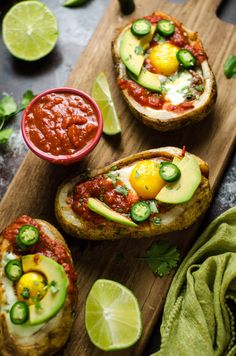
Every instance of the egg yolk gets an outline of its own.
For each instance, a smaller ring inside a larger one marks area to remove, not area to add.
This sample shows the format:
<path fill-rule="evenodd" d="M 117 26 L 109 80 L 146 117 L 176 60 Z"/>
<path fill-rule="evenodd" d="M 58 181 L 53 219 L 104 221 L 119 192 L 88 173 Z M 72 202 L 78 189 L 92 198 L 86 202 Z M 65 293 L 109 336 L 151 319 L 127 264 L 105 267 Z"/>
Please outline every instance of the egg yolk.
<path fill-rule="evenodd" d="M 179 64 L 176 55 L 179 50 L 179 48 L 169 43 L 161 43 L 151 49 L 149 56 L 150 61 L 153 67 L 155 67 L 158 73 L 164 75 L 170 75 L 174 73 L 178 70 Z"/>
<path fill-rule="evenodd" d="M 16 288 L 17 295 L 19 299 L 25 301 L 26 303 L 30 305 L 35 303 L 35 298 L 38 300 L 42 299 L 46 292 L 46 288 L 47 283 L 44 276 L 39 273 L 35 272 L 30 272 L 22 275 L 22 276 L 17 283 Z"/>
<path fill-rule="evenodd" d="M 165 184 L 165 181 L 160 177 L 159 172 L 159 166 L 156 162 L 149 160 L 143 160 L 136 164 L 131 173 L 130 178 L 130 182 L 133 188 L 141 198 L 146 199 L 154 199 L 158 193 Z"/>

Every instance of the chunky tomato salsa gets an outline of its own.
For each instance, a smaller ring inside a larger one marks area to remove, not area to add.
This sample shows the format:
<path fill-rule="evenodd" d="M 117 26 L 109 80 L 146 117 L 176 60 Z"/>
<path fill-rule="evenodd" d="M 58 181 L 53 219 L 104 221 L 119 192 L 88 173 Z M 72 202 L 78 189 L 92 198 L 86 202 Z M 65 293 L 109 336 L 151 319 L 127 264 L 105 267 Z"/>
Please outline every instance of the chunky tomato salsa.
<path fill-rule="evenodd" d="M 65 92 L 58 93 L 49 93 L 43 96 L 34 102 L 26 116 L 25 122 L 26 130 L 26 134 L 32 143 L 39 149 L 44 152 L 49 153 L 55 156 L 64 155 L 71 155 L 82 149 L 92 141 L 96 134 L 98 126 L 98 122 L 95 109 L 86 98 L 78 95 Z"/>

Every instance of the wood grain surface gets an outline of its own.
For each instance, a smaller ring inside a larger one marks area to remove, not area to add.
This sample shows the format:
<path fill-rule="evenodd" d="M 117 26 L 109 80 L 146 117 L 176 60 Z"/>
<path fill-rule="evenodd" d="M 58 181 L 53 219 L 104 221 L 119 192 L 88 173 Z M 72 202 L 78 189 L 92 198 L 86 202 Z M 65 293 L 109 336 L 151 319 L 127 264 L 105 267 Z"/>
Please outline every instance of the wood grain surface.
<path fill-rule="evenodd" d="M 121 17 L 117 0 L 111 0 L 105 14 L 68 80 L 67 85 L 81 89 L 89 93 L 92 81 L 100 71 L 105 71 L 121 121 L 122 133 L 121 137 L 103 137 L 95 149 L 84 161 L 69 167 L 54 166 L 40 159 L 31 153 L 27 154 L 0 205 L 0 231 L 20 214 L 28 214 L 34 217 L 44 218 L 57 226 L 54 215 L 53 203 L 58 184 L 66 177 L 74 172 L 89 168 L 101 167 L 122 157 L 151 148 L 165 146 L 187 146 L 187 150 L 200 156 L 209 163 L 211 184 L 214 192 L 219 182 L 235 142 L 235 127 L 236 107 L 235 103 L 236 81 L 226 79 L 223 72 L 223 63 L 236 47 L 236 27 L 221 21 L 215 14 L 220 0 L 191 0 L 180 5 L 171 3 L 165 0 L 136 0 L 136 11 L 131 16 Z M 214 110 L 205 120 L 191 127 L 169 133 L 158 133 L 144 126 L 132 116 L 117 87 L 110 50 L 111 42 L 117 28 L 123 26 L 131 19 L 150 14 L 156 10 L 164 11 L 182 21 L 186 27 L 199 32 L 217 80 L 218 90 L 218 99 Z M 87 293 L 95 280 L 99 278 L 109 278 L 119 281 L 134 291 L 140 303 L 143 317 L 143 334 L 139 342 L 131 349 L 116 353 L 120 355 L 141 355 L 163 305 L 173 274 L 163 279 L 155 278 L 143 261 L 136 258 L 144 255 L 146 249 L 151 244 L 151 240 L 90 242 L 76 240 L 64 234 L 71 249 L 79 277 L 79 300 L 75 324 L 69 341 L 61 354 L 73 356 L 99 355 L 103 354 L 90 343 L 84 327 L 84 306 Z M 189 230 L 163 237 L 173 241 L 181 248 L 182 256 L 191 245 L 200 222 Z M 117 258 L 120 251 L 125 255 L 123 261 Z"/>

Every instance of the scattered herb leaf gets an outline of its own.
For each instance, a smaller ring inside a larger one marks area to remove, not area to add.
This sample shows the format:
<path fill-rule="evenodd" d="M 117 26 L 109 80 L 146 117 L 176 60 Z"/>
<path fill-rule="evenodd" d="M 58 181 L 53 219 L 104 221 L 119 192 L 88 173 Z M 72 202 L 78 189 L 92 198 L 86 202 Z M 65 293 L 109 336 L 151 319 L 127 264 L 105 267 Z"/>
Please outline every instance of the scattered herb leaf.
<path fill-rule="evenodd" d="M 25 299 L 29 299 L 30 297 L 30 292 L 29 288 L 25 287 L 24 288 L 21 294 L 21 296 Z"/>
<path fill-rule="evenodd" d="M 135 179 L 137 179 L 141 176 L 139 172 L 137 170 L 135 173 Z"/>
<path fill-rule="evenodd" d="M 161 219 L 160 218 L 155 216 L 156 217 L 153 217 L 152 221 L 154 225 L 160 225 L 161 223 Z"/>
<path fill-rule="evenodd" d="M 111 179 L 114 186 L 116 185 L 118 178 L 119 174 L 117 173 L 108 173 L 106 176 Z"/>
<path fill-rule="evenodd" d="M 1 131 L 0 132 L 0 144 L 4 144 L 7 143 L 8 139 L 9 139 L 13 132 L 13 129 L 9 128 L 10 129 L 5 129 Z"/>
<path fill-rule="evenodd" d="M 128 195 L 128 191 L 127 187 L 123 186 L 117 186 L 115 190 L 118 194 L 123 194 L 121 195 L 127 196 Z"/>
<path fill-rule="evenodd" d="M 205 89 L 204 88 L 202 85 L 197 85 L 194 87 L 197 91 L 201 92 Z"/>
<path fill-rule="evenodd" d="M 157 33 L 156 33 L 153 39 L 157 42 L 165 42 L 165 38 L 159 34 Z"/>
<path fill-rule="evenodd" d="M 49 286 L 51 290 L 52 294 L 56 294 L 59 290 L 59 288 L 57 286 L 57 282 L 53 280 L 50 284 Z"/>
<path fill-rule="evenodd" d="M 135 53 L 138 55 L 142 55 L 144 52 L 143 48 L 140 46 L 136 46 L 135 49 Z"/>
<path fill-rule="evenodd" d="M 112 168 L 111 166 L 111 171 L 114 171 L 118 169 L 118 167 L 117 166 L 113 166 Z"/>
<path fill-rule="evenodd" d="M 154 274 L 160 277 L 162 277 L 170 273 L 171 270 L 176 267 L 178 263 L 180 258 L 180 254 L 176 247 L 172 245 L 165 241 L 160 241 L 162 242 L 155 243 L 147 250 L 146 255 L 147 262 L 149 266 L 149 267 Z"/>
<path fill-rule="evenodd" d="M 227 78 L 232 78 L 236 77 L 236 56 L 232 55 L 230 55 L 227 59 L 224 64 L 224 73 Z"/>
<path fill-rule="evenodd" d="M 34 297 L 31 296 L 31 298 L 35 306 L 35 307 L 37 310 L 42 309 L 41 303 L 40 302 L 38 298 Z"/>
<path fill-rule="evenodd" d="M 21 104 L 20 109 L 25 109 L 27 106 L 32 100 L 35 96 L 33 92 L 31 90 L 27 90 L 23 95 L 21 99 Z"/>

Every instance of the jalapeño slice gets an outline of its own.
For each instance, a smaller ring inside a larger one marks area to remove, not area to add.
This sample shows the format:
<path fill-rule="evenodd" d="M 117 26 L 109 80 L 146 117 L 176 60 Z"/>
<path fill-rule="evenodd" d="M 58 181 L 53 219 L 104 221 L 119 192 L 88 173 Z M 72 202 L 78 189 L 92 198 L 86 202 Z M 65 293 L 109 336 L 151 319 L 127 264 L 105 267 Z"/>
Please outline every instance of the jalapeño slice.
<path fill-rule="evenodd" d="M 28 247 L 33 245 L 38 241 L 39 237 L 39 232 L 37 228 L 31 225 L 24 225 L 19 229 L 19 233 L 17 237 L 17 242 L 20 248 L 24 249 Z"/>
<path fill-rule="evenodd" d="M 26 322 L 29 316 L 29 309 L 28 305 L 25 302 L 21 301 L 17 301 L 11 308 L 10 313 L 10 318 L 13 324 L 22 324 Z"/>
<path fill-rule="evenodd" d="M 151 210 L 149 206 L 146 202 L 141 201 L 141 202 L 136 203 L 132 206 L 131 211 L 131 217 L 133 221 L 138 222 L 142 222 L 148 219 L 151 213 Z"/>
<path fill-rule="evenodd" d="M 13 259 L 8 262 L 5 267 L 5 273 L 8 279 L 9 279 L 12 281 L 16 281 L 21 277 L 22 273 L 22 268 L 21 261 L 18 259 Z"/>
<path fill-rule="evenodd" d="M 173 23 L 171 21 L 163 19 L 164 20 L 160 20 L 157 24 L 157 29 L 158 33 L 165 37 L 171 36 L 174 32 L 175 31 L 175 27 Z"/>
<path fill-rule="evenodd" d="M 186 49 L 182 49 L 178 51 L 176 57 L 179 62 L 184 68 L 188 69 L 192 67 L 196 64 L 196 60 L 192 53 L 188 50 Z"/>
<path fill-rule="evenodd" d="M 149 34 L 151 30 L 151 24 L 148 20 L 144 19 L 139 19 L 132 23 L 131 30 L 132 31 L 134 35 L 139 36 L 143 36 Z"/>
<path fill-rule="evenodd" d="M 161 162 L 159 173 L 162 179 L 166 181 L 167 182 L 173 182 L 179 179 L 181 174 L 181 172 L 179 168 L 174 164 L 170 162 L 163 162 L 162 164 Z"/>

